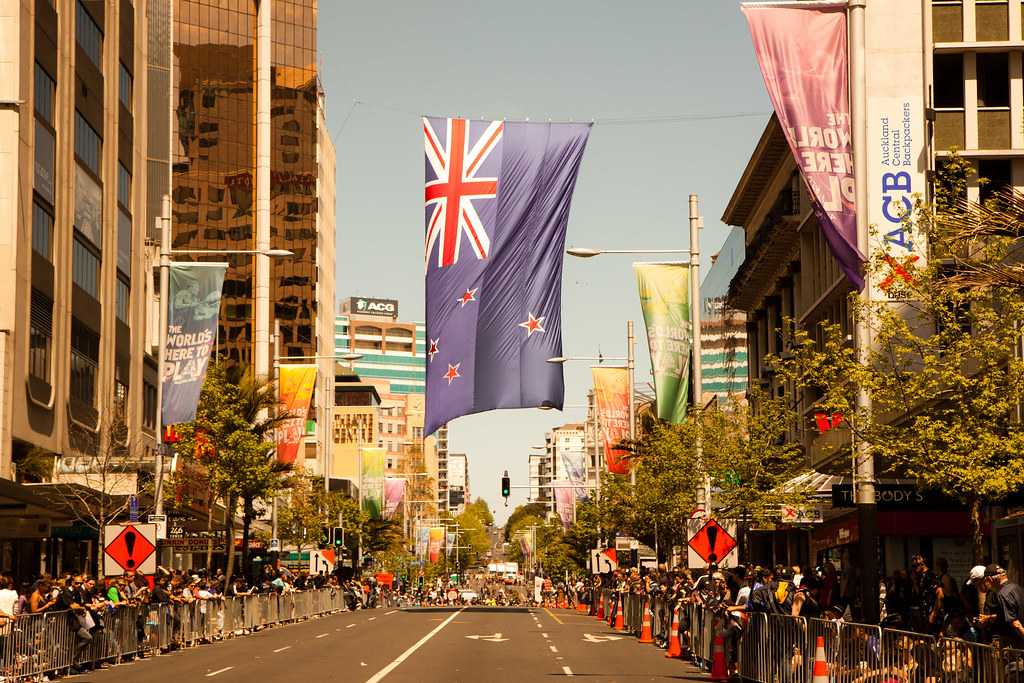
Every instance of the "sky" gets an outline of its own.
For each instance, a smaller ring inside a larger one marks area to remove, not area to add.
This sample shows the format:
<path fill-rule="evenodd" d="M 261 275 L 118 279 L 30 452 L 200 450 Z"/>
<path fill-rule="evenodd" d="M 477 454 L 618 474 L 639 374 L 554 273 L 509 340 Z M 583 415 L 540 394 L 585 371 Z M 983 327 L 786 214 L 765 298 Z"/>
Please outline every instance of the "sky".
<path fill-rule="evenodd" d="M 517 2 L 433 0 L 361 2 L 322 0 L 319 7 L 320 72 L 327 99 L 327 120 L 337 151 L 336 298 L 357 295 L 399 299 L 401 320 L 423 320 L 423 142 L 419 116 L 424 114 L 514 119 L 595 121 L 577 182 L 567 232 L 566 246 L 688 249 L 688 194 L 698 193 L 705 222 L 702 234 L 702 276 L 728 233 L 720 218 L 771 112 L 737 0 L 640 0 L 628 3 L 605 0 L 521 0 Z M 514 486 L 528 484 L 527 454 L 553 426 L 584 420 L 590 373 L 586 362 L 565 365 L 566 406 L 565 412 L 532 410 L 498 411 L 460 418 L 449 424 L 450 451 L 468 453 L 471 496 L 488 500 L 499 524 L 526 498 L 527 490 L 515 488 L 506 508 L 499 489 L 501 473 L 508 469 Z M 651 375 L 631 256 L 607 255 L 593 259 L 565 258 L 561 303 L 564 355 L 625 356 L 627 319 L 637 321 L 637 385 Z M 680 115 L 718 115 L 696 121 Z"/>

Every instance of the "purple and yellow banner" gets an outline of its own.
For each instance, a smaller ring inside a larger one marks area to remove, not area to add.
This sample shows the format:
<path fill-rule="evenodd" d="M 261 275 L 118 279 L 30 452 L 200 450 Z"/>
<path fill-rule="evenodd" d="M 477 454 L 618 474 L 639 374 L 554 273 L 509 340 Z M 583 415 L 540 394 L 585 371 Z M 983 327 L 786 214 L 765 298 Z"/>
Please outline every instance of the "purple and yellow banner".
<path fill-rule="evenodd" d="M 864 280 L 861 268 L 864 257 L 858 249 L 847 57 L 847 2 L 751 3 L 741 6 L 748 21 L 756 54 L 773 107 L 803 177 L 811 192 L 815 215 L 832 252 L 848 280 L 859 289 L 863 289 Z"/>
<path fill-rule="evenodd" d="M 384 508 L 383 515 L 385 519 L 394 519 L 398 506 L 405 495 L 406 487 L 406 479 L 395 477 L 385 477 L 383 489 L 384 497 Z"/>
<path fill-rule="evenodd" d="M 561 480 L 551 483 L 555 496 L 556 510 L 564 527 L 568 528 L 573 522 L 576 498 L 575 493 L 575 487 L 571 481 Z"/>
<path fill-rule="evenodd" d="M 384 486 L 385 452 L 383 448 L 375 447 L 365 447 L 360 450 L 362 463 L 360 483 L 360 492 L 362 503 L 362 510 L 372 519 L 380 519 L 382 515 Z"/>
<path fill-rule="evenodd" d="M 215 344 L 226 263 L 174 263 L 169 267 L 167 313 L 167 334 L 162 372 L 162 389 L 161 424 L 168 425 L 194 421 L 206 372 Z"/>
<path fill-rule="evenodd" d="M 692 345 L 690 288 L 689 283 L 690 273 L 688 263 L 635 263 L 633 267 L 637 278 L 641 307 L 644 316 L 655 386 L 657 414 L 659 418 L 672 424 L 680 424 L 686 418 Z"/>
<path fill-rule="evenodd" d="M 593 367 L 592 371 L 598 422 L 604 443 L 606 464 L 609 472 L 615 474 L 628 474 L 630 470 L 629 451 L 618 447 L 624 440 L 628 440 L 630 434 L 629 415 L 629 384 L 628 369 L 620 367 Z"/>
<path fill-rule="evenodd" d="M 277 440 L 277 456 L 279 462 L 290 464 L 295 462 L 300 444 L 305 432 L 305 424 L 317 376 L 317 366 L 312 364 L 300 364 L 279 366 L 279 398 L 282 412 L 290 416 L 284 421 L 278 431 Z"/>

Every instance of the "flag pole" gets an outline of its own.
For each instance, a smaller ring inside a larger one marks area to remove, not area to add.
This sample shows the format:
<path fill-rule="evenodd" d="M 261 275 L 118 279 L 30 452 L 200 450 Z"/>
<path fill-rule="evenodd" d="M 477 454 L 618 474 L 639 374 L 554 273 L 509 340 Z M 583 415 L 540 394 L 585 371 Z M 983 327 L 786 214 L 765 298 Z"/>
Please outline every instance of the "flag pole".
<path fill-rule="evenodd" d="M 634 395 L 635 389 L 635 342 L 634 323 L 631 318 L 627 323 L 627 363 L 629 407 L 629 435 L 631 447 L 636 453 L 636 426 L 635 399 Z M 630 464 L 630 484 L 635 488 L 636 480 L 635 471 L 636 463 L 635 459 Z"/>

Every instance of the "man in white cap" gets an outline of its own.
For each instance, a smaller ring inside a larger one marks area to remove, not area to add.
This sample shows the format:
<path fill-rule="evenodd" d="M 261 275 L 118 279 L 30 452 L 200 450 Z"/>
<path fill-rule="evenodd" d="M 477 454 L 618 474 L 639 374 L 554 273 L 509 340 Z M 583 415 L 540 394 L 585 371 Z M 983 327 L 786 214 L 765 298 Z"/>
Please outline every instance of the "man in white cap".
<path fill-rule="evenodd" d="M 963 603 L 965 617 L 975 626 L 981 640 L 986 641 L 994 615 L 985 609 L 987 600 L 993 596 L 989 596 L 990 588 L 990 583 L 985 576 L 985 566 L 977 565 L 972 568 L 960 596 Z"/>

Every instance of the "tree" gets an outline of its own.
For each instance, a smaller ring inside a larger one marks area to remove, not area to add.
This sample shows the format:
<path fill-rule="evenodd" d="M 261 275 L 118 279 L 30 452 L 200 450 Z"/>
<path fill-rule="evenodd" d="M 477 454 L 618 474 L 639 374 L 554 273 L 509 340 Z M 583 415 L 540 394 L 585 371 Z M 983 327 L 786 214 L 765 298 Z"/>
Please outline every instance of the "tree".
<path fill-rule="evenodd" d="M 236 367 L 228 368 L 219 362 L 209 366 L 197 409 L 196 420 L 177 427 L 181 437 L 177 451 L 184 457 L 191 458 L 204 467 L 209 475 L 210 488 L 225 505 L 225 538 L 228 555 L 226 574 L 230 580 L 234 567 L 234 532 L 235 514 L 238 504 L 242 504 L 243 532 L 242 542 L 243 570 L 248 570 L 248 543 L 251 523 L 256 514 L 255 501 L 278 495 L 285 483 L 283 476 L 292 468 L 277 461 L 272 439 L 274 432 L 289 415 L 270 413 L 278 404 L 273 384 Z"/>
<path fill-rule="evenodd" d="M 1024 363 L 1017 352 L 1024 327 L 1024 302 L 1017 284 L 1002 277 L 1004 262 L 1019 233 L 1009 227 L 1019 222 L 1020 198 L 978 206 L 960 198 L 969 167 L 955 155 L 939 174 L 934 207 L 918 204 L 913 215 L 906 218 L 908 228 L 920 231 L 928 240 L 933 258 L 899 285 L 897 304 L 884 301 L 864 305 L 850 297 L 854 315 L 867 323 L 874 341 L 861 358 L 847 342 L 839 325 L 827 322 L 810 331 L 795 329 L 791 334 L 792 357 L 769 362 L 804 392 L 820 411 L 840 414 L 853 439 L 867 444 L 881 471 L 916 478 L 921 487 L 938 491 L 966 503 L 971 512 L 975 561 L 983 560 L 981 512 L 982 505 L 999 501 L 1024 486 L 1024 436 L 1018 414 L 1024 399 Z M 872 400 L 870 410 L 857 403 L 857 390 L 868 389 Z M 878 258 L 869 265 L 880 276 L 888 265 Z"/>
<path fill-rule="evenodd" d="M 70 466 L 62 463 L 57 468 L 57 483 L 44 491 L 58 505 L 72 514 L 77 521 L 95 532 L 102 545 L 104 527 L 127 516 L 133 495 L 140 507 L 140 515 L 152 508 L 146 501 L 152 499 L 153 489 L 151 482 L 141 483 L 140 473 L 152 469 L 152 461 L 146 458 L 141 440 L 130 439 L 122 407 L 114 404 L 109 411 L 110 416 L 101 422 L 95 432 L 77 425 L 73 427 L 71 438 L 72 450 L 78 453 L 71 461 Z M 103 576 L 103 552 L 97 552 L 96 576 Z M 38 452 L 34 457 L 39 461 L 44 457 Z"/>

